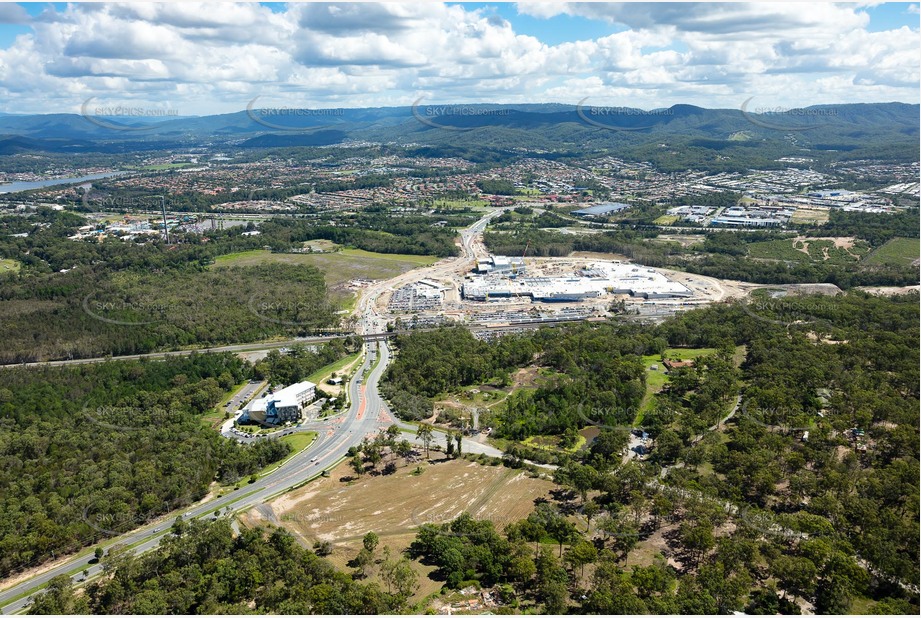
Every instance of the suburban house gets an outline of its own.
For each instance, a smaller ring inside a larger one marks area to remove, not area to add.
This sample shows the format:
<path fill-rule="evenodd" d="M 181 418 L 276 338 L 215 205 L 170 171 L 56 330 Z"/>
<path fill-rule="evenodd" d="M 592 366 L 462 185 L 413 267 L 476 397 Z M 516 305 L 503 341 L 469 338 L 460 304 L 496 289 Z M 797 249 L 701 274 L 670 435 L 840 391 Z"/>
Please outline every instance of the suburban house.
<path fill-rule="evenodd" d="M 671 360 L 665 359 L 662 363 L 666 370 L 666 371 L 670 371 L 674 369 L 685 367 L 694 367 L 694 360 L 684 360 L 686 361 Z"/>

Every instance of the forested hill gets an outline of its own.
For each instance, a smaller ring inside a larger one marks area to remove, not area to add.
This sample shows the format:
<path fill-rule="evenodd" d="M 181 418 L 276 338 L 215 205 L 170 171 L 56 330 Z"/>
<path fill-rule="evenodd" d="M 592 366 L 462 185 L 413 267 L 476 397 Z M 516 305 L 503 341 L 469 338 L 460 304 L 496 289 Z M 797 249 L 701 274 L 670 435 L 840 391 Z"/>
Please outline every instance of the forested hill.
<path fill-rule="evenodd" d="M 266 120 L 266 112 L 255 109 L 228 114 L 192 118 L 178 118 L 121 131 L 110 128 L 120 122 L 85 118 L 76 114 L 0 116 L 0 154 L 37 150 L 57 152 L 125 152 L 160 147 L 171 148 L 223 141 L 254 148 L 323 145 L 351 140 L 443 146 L 595 150 L 624 147 L 655 150 L 662 143 L 706 151 L 731 150 L 738 154 L 765 146 L 799 152 L 804 146 L 822 152 L 837 152 L 859 156 L 873 148 L 875 157 L 917 157 L 919 133 L 919 106 L 900 103 L 825 105 L 772 113 L 759 113 L 761 102 L 740 103 L 739 109 L 706 109 L 685 104 L 652 110 L 607 105 L 600 101 L 588 101 L 582 106 L 551 104 L 519 105 L 433 105 L 423 102 L 413 107 L 376 108 L 335 110 L 337 114 L 291 114 Z M 793 133 L 797 136 L 795 147 L 785 138 Z"/>

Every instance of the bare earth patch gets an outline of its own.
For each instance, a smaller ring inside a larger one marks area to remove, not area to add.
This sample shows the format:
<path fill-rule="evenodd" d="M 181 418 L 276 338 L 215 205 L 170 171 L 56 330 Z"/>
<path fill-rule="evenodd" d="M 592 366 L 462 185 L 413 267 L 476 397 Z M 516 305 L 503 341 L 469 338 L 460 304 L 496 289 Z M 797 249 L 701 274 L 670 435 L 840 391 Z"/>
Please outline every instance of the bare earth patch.
<path fill-rule="evenodd" d="M 242 524 L 252 526 L 273 523 L 288 529 L 305 547 L 312 547 L 316 540 L 327 540 L 333 544 L 333 552 L 328 558 L 338 569 L 351 570 L 346 564 L 356 556 L 362 545 L 362 536 L 373 530 L 381 539 L 376 554 L 379 558 L 386 545 L 395 554 L 406 549 L 415 537 L 416 529 L 423 523 L 446 523 L 466 511 L 477 519 L 490 519 L 499 530 L 509 523 L 526 517 L 534 509 L 534 499 L 548 496 L 554 484 L 549 481 L 530 478 L 523 472 L 499 466 L 485 466 L 463 460 L 441 460 L 434 463 L 422 463 L 423 474 L 412 476 L 415 465 L 400 467 L 396 473 L 388 476 L 365 476 L 351 481 L 353 471 L 344 463 L 333 470 L 330 477 L 318 479 L 304 487 L 279 497 L 260 509 L 253 509 L 240 516 Z M 434 568 L 413 561 L 413 567 L 419 575 L 420 588 L 412 598 L 417 601 L 440 589 L 443 583 L 427 578 Z M 377 577 L 373 571 L 371 581 Z"/>

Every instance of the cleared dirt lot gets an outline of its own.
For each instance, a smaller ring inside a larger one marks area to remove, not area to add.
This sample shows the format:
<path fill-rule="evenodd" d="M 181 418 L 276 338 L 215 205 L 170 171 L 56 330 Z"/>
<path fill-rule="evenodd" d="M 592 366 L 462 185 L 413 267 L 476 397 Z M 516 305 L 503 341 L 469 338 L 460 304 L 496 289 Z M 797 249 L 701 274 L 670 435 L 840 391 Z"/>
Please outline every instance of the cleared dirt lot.
<path fill-rule="evenodd" d="M 331 541 L 334 551 L 328 558 L 337 568 L 350 570 L 347 564 L 360 551 L 362 536 L 373 530 L 381 539 L 376 554 L 379 558 L 386 545 L 395 553 L 406 549 L 415 537 L 415 530 L 423 523 L 446 523 L 465 511 L 479 519 L 490 519 L 499 530 L 509 523 L 526 517 L 533 510 L 535 498 L 549 497 L 549 491 L 556 486 L 551 481 L 530 478 L 523 472 L 499 466 L 486 466 L 462 460 L 435 460 L 440 454 L 432 453 L 433 463 L 420 462 L 423 472 L 417 476 L 412 474 L 418 464 L 412 463 L 387 476 L 364 476 L 357 480 L 350 480 L 354 472 L 345 464 L 338 465 L 329 478 L 323 478 L 244 514 L 240 519 L 245 525 L 276 524 L 289 530 L 308 548 L 317 540 Z M 419 600 L 440 589 L 443 583 L 431 580 L 427 576 L 434 569 L 414 561 L 412 567 L 418 571 L 420 587 L 413 599 Z"/>

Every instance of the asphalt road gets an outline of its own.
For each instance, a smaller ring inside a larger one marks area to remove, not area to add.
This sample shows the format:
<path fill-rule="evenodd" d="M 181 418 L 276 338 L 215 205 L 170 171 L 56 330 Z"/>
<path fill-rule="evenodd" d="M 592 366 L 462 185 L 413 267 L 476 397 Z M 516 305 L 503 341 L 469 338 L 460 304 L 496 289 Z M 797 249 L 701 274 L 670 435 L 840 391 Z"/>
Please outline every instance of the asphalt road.
<path fill-rule="evenodd" d="M 316 441 L 307 449 L 295 455 L 269 475 L 224 496 L 174 514 L 168 521 L 147 525 L 105 543 L 106 547 L 116 544 L 129 545 L 138 554 L 158 546 L 161 536 L 169 533 L 172 517 L 180 514 L 186 519 L 209 516 L 217 510 L 229 507 L 233 512 L 248 509 L 314 477 L 343 458 L 350 447 L 361 442 L 365 436 L 372 436 L 389 424 L 378 420 L 384 405 L 377 395 L 377 382 L 389 359 L 389 351 L 385 344 L 365 344 L 373 348 L 380 345 L 381 361 L 368 377 L 365 384 L 360 383 L 360 378 L 370 367 L 370 354 L 366 355 L 364 362 L 349 385 L 351 405 L 346 414 L 310 424 L 321 431 Z M 33 591 L 58 575 L 74 572 L 74 582 L 82 578 L 82 570 L 88 570 L 91 577 L 101 569 L 99 565 L 90 563 L 92 555 L 69 560 L 20 584 L 3 590 L 0 594 L 0 605 L 4 614 L 15 613 L 29 604 L 29 596 L 16 601 L 10 600 L 25 592 Z"/>
<path fill-rule="evenodd" d="M 209 353 L 259 351 L 287 347 L 300 344 L 321 343 L 342 337 L 342 335 L 335 335 L 293 339 L 281 341 L 230 345 L 226 346 L 220 346 L 204 349 L 170 351 L 128 355 L 114 357 L 110 356 L 102 357 L 12 364 L 0 364 L 0 368 L 9 367 L 32 367 L 98 363 L 113 360 L 129 360 L 166 358 L 172 356 L 184 356 L 196 353 Z"/>
<path fill-rule="evenodd" d="M 358 444 L 366 437 L 372 437 L 388 426 L 396 423 L 412 443 L 421 443 L 415 436 L 416 427 L 399 421 L 391 414 L 378 392 L 378 382 L 390 359 L 390 351 L 385 339 L 379 342 L 366 342 L 364 360 L 349 383 L 350 406 L 345 414 L 305 423 L 302 428 L 317 431 L 319 436 L 307 449 L 293 456 L 277 469 L 255 481 L 223 496 L 171 514 L 168 518 L 145 524 L 131 532 L 110 539 L 99 544 L 107 549 L 116 544 L 130 547 L 138 554 L 156 548 L 163 536 L 169 534 L 172 521 L 180 514 L 185 520 L 214 516 L 219 509 L 223 516 L 249 509 L 316 477 L 345 457 L 349 448 Z M 101 571 L 101 565 L 90 562 L 94 557 L 90 554 L 69 559 L 41 573 L 0 591 L 0 607 L 4 614 L 18 613 L 29 604 L 33 595 L 51 579 L 60 575 L 70 575 L 74 582 L 83 580 L 83 570 L 88 571 L 90 578 Z M 379 317 L 375 312 L 373 300 L 379 292 L 375 291 L 373 296 L 363 298 L 359 306 L 363 316 L 358 329 L 366 333 L 378 326 Z M 457 260 L 471 260 L 473 237 L 485 227 L 486 220 L 498 213 L 491 213 L 462 233 L 464 255 Z M 300 340 L 271 344 L 248 344 L 214 348 L 205 351 L 238 351 L 278 347 L 315 340 Z M 501 456 L 502 451 L 471 438 L 463 441 L 464 452 Z M 52 363 L 33 363 L 37 365 L 68 364 L 83 362 L 100 362 L 109 359 L 82 359 L 75 361 L 60 361 Z M 153 355 L 136 355 L 119 359 L 189 354 L 191 350 Z M 444 433 L 436 430 L 431 444 L 444 444 Z M 317 337 L 316 342 L 329 337 Z M 374 364 L 377 355 L 380 361 Z"/>

